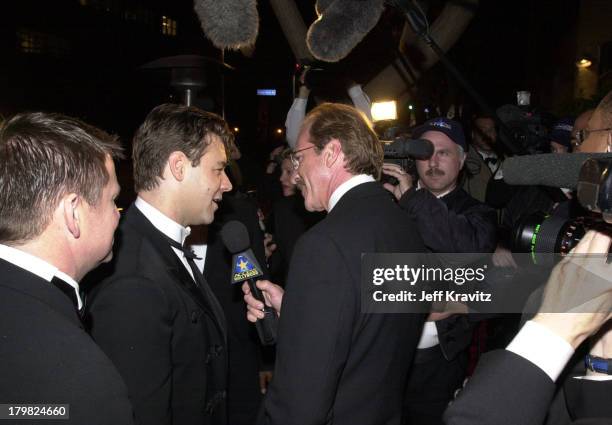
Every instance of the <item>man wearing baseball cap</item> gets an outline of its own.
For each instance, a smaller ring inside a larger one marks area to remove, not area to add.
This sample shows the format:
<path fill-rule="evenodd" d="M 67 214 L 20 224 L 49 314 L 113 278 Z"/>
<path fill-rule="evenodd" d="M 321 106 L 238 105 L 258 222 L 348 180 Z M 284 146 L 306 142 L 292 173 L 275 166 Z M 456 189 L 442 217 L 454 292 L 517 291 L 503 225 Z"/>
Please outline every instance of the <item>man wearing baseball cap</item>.
<path fill-rule="evenodd" d="M 430 140 L 434 146 L 434 153 L 430 159 L 415 161 L 419 180 L 414 182 L 412 177 L 396 164 L 383 164 L 383 173 L 396 177 L 399 183 L 395 186 L 384 184 L 396 197 L 401 207 L 408 211 L 415 221 L 427 248 L 432 252 L 443 253 L 492 253 L 496 245 L 496 214 L 494 210 L 473 198 L 458 185 L 458 178 L 465 161 L 466 142 L 462 126 L 458 122 L 445 118 L 435 118 L 416 128 L 411 137 Z M 409 424 L 442 424 L 442 413 L 456 389 L 460 387 L 465 376 L 467 364 L 467 349 L 471 340 L 473 325 L 470 315 L 451 315 L 447 313 L 431 313 L 421 336 L 405 395 L 404 416 Z M 473 257 L 474 262 L 483 255 Z"/>
<path fill-rule="evenodd" d="M 553 153 L 566 153 L 571 152 L 571 141 L 575 118 L 571 117 L 565 117 L 556 122 L 551 131 L 549 136 L 550 150 Z"/>

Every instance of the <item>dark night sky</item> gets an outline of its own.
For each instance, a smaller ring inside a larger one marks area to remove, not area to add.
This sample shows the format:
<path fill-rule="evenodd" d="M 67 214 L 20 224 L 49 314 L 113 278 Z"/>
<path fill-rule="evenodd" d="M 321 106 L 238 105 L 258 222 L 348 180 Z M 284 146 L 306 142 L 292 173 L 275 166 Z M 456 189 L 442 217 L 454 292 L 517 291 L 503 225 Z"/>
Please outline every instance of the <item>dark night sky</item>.
<path fill-rule="evenodd" d="M 79 116 L 129 140 L 135 128 L 152 106 L 168 99 L 167 79 L 141 72 L 139 66 L 158 57 L 179 54 L 198 54 L 218 59 L 221 53 L 204 38 L 190 0 L 59 0 L 55 1 L 21 0 L 5 10 L 5 24 L 0 31 L 0 89 L 3 94 L 0 111 L 4 115 L 23 110 L 43 109 L 63 112 Z M 476 15 L 459 41 L 447 54 L 475 87 L 494 107 L 514 101 L 514 91 L 521 89 L 532 90 L 536 105 L 561 113 L 566 106 L 559 95 L 559 88 L 572 73 L 578 0 L 481 0 Z M 267 1 L 259 1 L 260 31 L 254 58 L 246 58 L 236 52 L 227 52 L 225 60 L 237 70 L 226 75 L 226 116 L 231 125 L 241 127 L 239 139 L 245 150 L 262 154 L 280 140 L 272 131 L 283 126 L 286 112 L 290 104 L 294 58 Z M 347 58 L 330 67 L 363 84 L 387 65 L 396 52 L 403 20 L 397 12 L 388 8 L 377 26 Z M 419 83 L 415 104 L 443 103 L 450 101 L 472 103 L 439 63 L 428 71 Z M 66 52 L 55 56 L 47 54 L 25 54 L 19 51 L 18 33 L 24 29 L 52 35 L 67 42 Z M 153 13 L 147 25 L 126 20 L 122 14 L 131 5 L 144 5 Z M 160 35 L 159 15 L 168 15 L 178 20 L 178 36 L 174 38 Z M 219 98 L 219 79 L 214 67 L 209 70 L 207 94 Z M 314 1 L 298 1 L 307 26 L 314 20 Z M 260 98 L 255 95 L 255 88 L 276 88 L 279 95 L 274 98 Z M 444 0 L 429 0 L 432 20 L 443 4 Z M 267 129 L 261 127 L 267 116 Z"/>
<path fill-rule="evenodd" d="M 14 15 L 3 31 L 5 59 L 14 57 L 8 51 L 15 49 L 14 35 L 6 34 L 24 27 L 58 35 L 69 40 L 74 49 L 69 57 L 42 67 L 44 61 L 22 56 L 4 66 L 3 85 L 21 85 L 23 91 L 13 98 L 15 105 L 2 105 L 5 110 L 41 107 L 83 111 L 81 103 L 90 103 L 86 111 L 94 119 L 101 112 L 95 101 L 87 102 L 78 98 L 84 93 L 80 85 L 111 86 L 123 79 L 127 84 L 139 65 L 166 54 L 195 53 L 218 58 L 220 54 L 203 36 L 191 7 L 191 0 L 178 0 L 171 2 L 160 0 L 148 2 L 163 14 L 164 4 L 172 4 L 171 9 L 179 23 L 180 40 L 173 44 L 134 30 L 117 19 L 111 19 L 78 4 L 78 0 L 60 0 L 56 2 L 23 0 L 12 11 Z M 477 13 L 467 30 L 448 54 L 480 92 L 494 104 L 512 101 L 513 92 L 519 88 L 531 88 L 538 98 L 539 90 L 547 90 L 546 83 L 560 58 L 560 50 L 572 41 L 578 0 L 481 0 Z M 252 112 L 246 108 L 256 104 L 252 87 L 277 87 L 281 95 L 276 101 L 283 104 L 281 110 L 288 107 L 294 58 L 268 3 L 260 0 L 259 7 L 261 22 L 255 55 L 251 60 L 233 52 L 226 53 L 226 61 L 238 69 L 228 77 L 228 113 L 241 120 Z M 389 8 L 375 28 L 347 59 L 330 66 L 361 82 L 365 82 L 385 66 L 395 52 L 402 20 L 397 13 Z M 130 98 L 140 94 L 127 86 L 103 91 L 106 96 L 120 95 L 121 102 L 132 102 Z M 307 26 L 314 18 L 314 1 L 299 1 Z M 424 77 L 438 80 L 446 73 L 437 66 Z M 443 1 L 431 0 L 432 19 Z M 128 1 L 95 0 L 118 6 Z M 55 86 L 54 97 L 45 92 L 45 87 Z M 274 115 L 274 124 L 282 124 L 283 119 Z M 136 74 L 134 79 L 142 83 L 143 76 Z M 13 81 L 6 81 L 7 76 L 14 77 Z"/>

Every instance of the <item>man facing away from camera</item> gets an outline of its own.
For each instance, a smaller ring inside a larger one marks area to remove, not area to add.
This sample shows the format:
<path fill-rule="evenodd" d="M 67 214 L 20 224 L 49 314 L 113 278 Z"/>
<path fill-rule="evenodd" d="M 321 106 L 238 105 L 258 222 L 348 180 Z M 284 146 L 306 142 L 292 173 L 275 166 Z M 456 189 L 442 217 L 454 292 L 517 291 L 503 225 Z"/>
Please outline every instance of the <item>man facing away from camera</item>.
<path fill-rule="evenodd" d="M 259 281 L 258 285 L 277 312 L 283 311 L 279 321 L 277 355 L 274 376 L 265 398 L 263 423 L 276 425 L 323 424 L 351 425 L 399 424 L 404 385 L 424 319 L 422 315 L 361 313 L 361 253 L 424 252 L 424 247 L 415 225 L 376 180 L 380 175 L 383 159 L 382 146 L 366 118 L 353 107 L 328 103 L 319 106 L 308 114 L 302 126 L 292 158 L 295 170 L 294 178 L 304 197 L 306 209 L 310 211 L 328 211 L 327 216 L 299 239 L 294 249 L 284 294 L 280 287 L 268 281 Z M 245 299 L 249 306 L 248 317 L 252 321 L 262 318 L 262 304 L 254 299 L 245 284 Z"/>
<path fill-rule="evenodd" d="M 27 113 L 8 119 L 0 128 L 0 312 L 0 402 L 15 404 L 45 404 L 45 410 L 37 418 L 49 418 L 48 414 L 62 414 L 61 408 L 52 404 L 62 404 L 66 417 L 55 417 L 65 424 L 133 424 L 133 416 L 125 384 L 110 360 L 86 333 L 80 319 L 83 303 L 79 293 L 79 282 L 88 271 L 111 258 L 114 233 L 119 217 L 114 201 L 119 192 L 113 160 L 121 151 L 115 138 L 78 120 L 57 114 Z M 22 423 L 32 423 L 16 414 Z"/>
<path fill-rule="evenodd" d="M 232 188 L 225 171 L 228 147 L 232 142 L 232 136 L 224 120 L 217 115 L 181 105 L 165 104 L 153 109 L 135 134 L 133 142 L 134 178 L 137 197 L 120 224 L 115 259 L 106 277 L 92 295 L 91 312 L 92 322 L 91 335 L 113 361 L 126 381 L 137 421 L 142 425 L 199 424 L 226 424 L 225 400 L 227 373 L 226 324 L 222 309 L 194 261 L 194 254 L 182 246 L 190 231 L 189 225 L 210 224 L 223 194 Z"/>

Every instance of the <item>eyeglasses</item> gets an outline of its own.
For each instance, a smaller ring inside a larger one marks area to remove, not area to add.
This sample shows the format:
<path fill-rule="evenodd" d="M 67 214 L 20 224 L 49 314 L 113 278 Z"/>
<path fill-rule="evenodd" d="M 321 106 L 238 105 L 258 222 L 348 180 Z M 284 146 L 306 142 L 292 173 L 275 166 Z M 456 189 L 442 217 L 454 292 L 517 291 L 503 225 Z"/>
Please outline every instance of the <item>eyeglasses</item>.
<path fill-rule="evenodd" d="M 297 157 L 296 154 L 313 148 L 317 146 L 313 145 L 308 147 L 291 152 L 289 156 L 290 159 L 294 170 L 298 169 L 300 164 L 303 157 L 304 156 Z"/>
<path fill-rule="evenodd" d="M 612 131 L 612 127 L 608 128 L 591 130 L 586 129 L 580 130 L 577 132 L 575 138 L 572 138 L 572 144 L 575 148 L 579 146 L 588 138 L 589 134 L 593 132 L 597 132 Z"/>

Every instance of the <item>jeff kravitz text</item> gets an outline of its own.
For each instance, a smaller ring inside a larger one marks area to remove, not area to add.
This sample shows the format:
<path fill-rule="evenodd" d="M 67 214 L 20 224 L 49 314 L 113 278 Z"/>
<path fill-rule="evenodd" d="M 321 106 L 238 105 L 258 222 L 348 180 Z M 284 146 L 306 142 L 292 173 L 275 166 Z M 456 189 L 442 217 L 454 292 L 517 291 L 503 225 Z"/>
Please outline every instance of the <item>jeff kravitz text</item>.
<path fill-rule="evenodd" d="M 462 288 L 466 283 L 482 283 L 485 279 L 486 264 L 479 267 L 430 267 L 423 265 L 416 267 L 410 267 L 406 265 L 397 265 L 393 267 L 377 268 L 372 269 L 372 284 L 376 287 L 387 284 L 383 289 L 375 290 L 372 294 L 373 301 L 378 303 L 383 302 L 455 302 L 460 303 L 491 302 L 492 294 L 481 290 L 460 291 L 452 289 L 440 290 L 430 289 L 435 285 L 442 284 L 446 286 Z M 391 284 L 408 284 L 413 290 L 389 290 Z M 426 287 L 419 292 L 414 290 L 416 285 Z"/>

